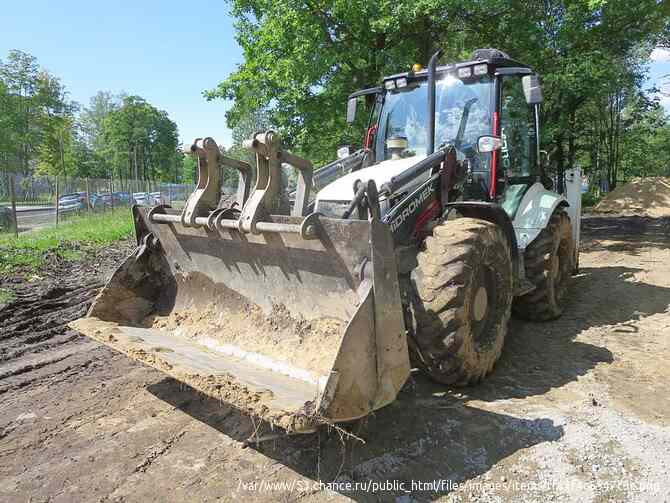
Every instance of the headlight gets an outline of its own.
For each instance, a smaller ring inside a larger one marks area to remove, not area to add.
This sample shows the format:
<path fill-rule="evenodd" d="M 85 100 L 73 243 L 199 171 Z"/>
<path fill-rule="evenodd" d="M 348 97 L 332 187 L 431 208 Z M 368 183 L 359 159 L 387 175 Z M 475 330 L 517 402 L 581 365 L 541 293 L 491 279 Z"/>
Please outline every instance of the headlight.
<path fill-rule="evenodd" d="M 485 75 L 488 73 L 488 68 L 487 64 L 479 64 L 474 66 L 474 75 L 478 76 Z"/>
<path fill-rule="evenodd" d="M 462 67 L 458 69 L 457 74 L 459 78 L 467 78 L 471 77 L 472 73 L 472 68 L 470 67 Z"/>

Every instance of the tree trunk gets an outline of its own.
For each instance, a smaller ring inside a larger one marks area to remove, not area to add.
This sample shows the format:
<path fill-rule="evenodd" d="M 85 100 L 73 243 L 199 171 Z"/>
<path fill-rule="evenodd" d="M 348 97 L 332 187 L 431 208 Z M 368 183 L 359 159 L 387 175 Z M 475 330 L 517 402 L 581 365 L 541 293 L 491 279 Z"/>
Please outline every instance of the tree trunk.
<path fill-rule="evenodd" d="M 137 145 L 136 143 L 133 147 L 133 154 L 134 174 L 134 178 L 137 179 L 139 178 L 138 168 L 137 157 Z"/>

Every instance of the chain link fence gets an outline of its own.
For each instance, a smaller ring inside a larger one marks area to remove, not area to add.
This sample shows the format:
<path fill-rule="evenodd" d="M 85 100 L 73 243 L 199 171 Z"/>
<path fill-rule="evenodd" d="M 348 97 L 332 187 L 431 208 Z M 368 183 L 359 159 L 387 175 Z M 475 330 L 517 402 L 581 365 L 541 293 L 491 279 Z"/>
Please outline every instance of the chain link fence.
<path fill-rule="evenodd" d="M 74 216 L 85 217 L 93 217 L 107 211 L 112 211 L 137 205 L 152 206 L 159 204 L 164 204 L 179 208 L 183 206 L 187 198 L 194 190 L 194 184 L 179 184 L 146 180 L 86 178 L 55 176 L 37 176 L 8 173 L 0 173 L 0 232 L 13 232 L 17 234 L 39 228 L 64 222 Z"/>

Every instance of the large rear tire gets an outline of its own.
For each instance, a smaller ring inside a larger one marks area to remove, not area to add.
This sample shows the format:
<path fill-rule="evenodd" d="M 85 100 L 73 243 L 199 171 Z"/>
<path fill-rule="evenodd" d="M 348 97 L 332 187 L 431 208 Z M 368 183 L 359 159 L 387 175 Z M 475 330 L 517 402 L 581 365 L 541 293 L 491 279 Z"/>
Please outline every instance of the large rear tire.
<path fill-rule="evenodd" d="M 418 266 L 412 273 L 415 294 L 412 309 L 414 316 L 414 336 L 413 359 L 436 381 L 447 384 L 464 385 L 477 383 L 490 372 L 501 353 L 510 315 L 513 292 L 512 266 L 508 241 L 501 228 L 493 223 L 471 218 L 460 218 L 439 224 L 425 242 L 425 249 L 418 254 Z"/>
<path fill-rule="evenodd" d="M 535 285 L 536 289 L 516 299 L 513 305 L 514 314 L 522 318 L 533 321 L 543 321 L 557 318 L 562 314 L 566 290 L 575 268 L 575 252 L 570 219 L 564 208 L 559 208 L 553 213 L 547 226 L 542 230 L 538 236 L 526 249 L 524 256 L 526 278 Z"/>

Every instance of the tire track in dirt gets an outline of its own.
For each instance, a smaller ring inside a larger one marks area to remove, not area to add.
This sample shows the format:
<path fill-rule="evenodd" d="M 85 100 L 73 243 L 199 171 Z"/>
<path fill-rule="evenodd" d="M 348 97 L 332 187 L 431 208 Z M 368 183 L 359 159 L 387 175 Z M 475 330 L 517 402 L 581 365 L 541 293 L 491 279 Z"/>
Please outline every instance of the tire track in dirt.
<path fill-rule="evenodd" d="M 68 323 L 84 315 L 111 272 L 129 252 L 130 242 L 117 246 L 103 249 L 86 257 L 82 262 L 53 261 L 47 256 L 47 264 L 42 271 L 19 271 L 0 279 L 0 286 L 12 290 L 13 300 L 0 308 L 0 394 L 51 379 L 60 374 L 78 371 L 87 366 L 93 359 L 101 357 L 97 344 L 87 342 L 76 332 L 68 327 Z"/>
<path fill-rule="evenodd" d="M 21 341 L 30 343 L 41 340 L 56 328 L 64 327 L 71 318 L 85 311 L 102 285 L 99 281 L 79 286 L 64 288 L 58 287 L 47 290 L 43 293 L 37 291 L 32 298 L 16 300 L 8 304 L 0 315 L 0 321 L 4 330 L 0 338 L 3 350 L 15 339 L 24 336 L 30 336 L 29 340 Z"/>
<path fill-rule="evenodd" d="M 67 327 L 67 323 L 81 316 L 85 313 L 100 287 L 100 281 L 81 285 L 36 289 L 32 295 L 23 295 L 3 309 L 0 334 L 0 395 L 12 389 L 22 388 L 42 379 L 46 375 L 53 376 L 56 364 L 67 369 L 74 367 L 80 368 L 88 364 L 94 356 L 95 343 L 83 341 L 79 335 Z"/>
<path fill-rule="evenodd" d="M 37 386 L 47 383 L 50 385 L 54 385 L 63 381 L 68 381 L 72 377 L 81 374 L 81 372 L 88 368 L 91 363 L 104 357 L 100 351 L 104 351 L 104 349 L 96 347 L 93 354 L 83 353 L 79 352 L 57 362 L 52 362 L 48 365 L 39 368 L 29 372 L 6 378 L 0 382 L 0 396 L 30 386 Z"/>
<path fill-rule="evenodd" d="M 37 353 L 37 355 L 27 358 L 18 359 L 0 369 L 0 381 L 10 377 L 18 376 L 25 373 L 40 369 L 45 366 L 63 361 L 73 355 L 84 351 L 88 351 L 97 347 L 96 342 L 82 342 L 75 345 L 69 344 L 60 349 L 53 351 Z"/>
<path fill-rule="evenodd" d="M 144 472 L 159 458 L 170 450 L 170 448 L 186 434 L 187 430 L 182 430 L 170 438 L 160 446 L 150 452 L 142 462 L 134 469 L 133 473 Z"/>

